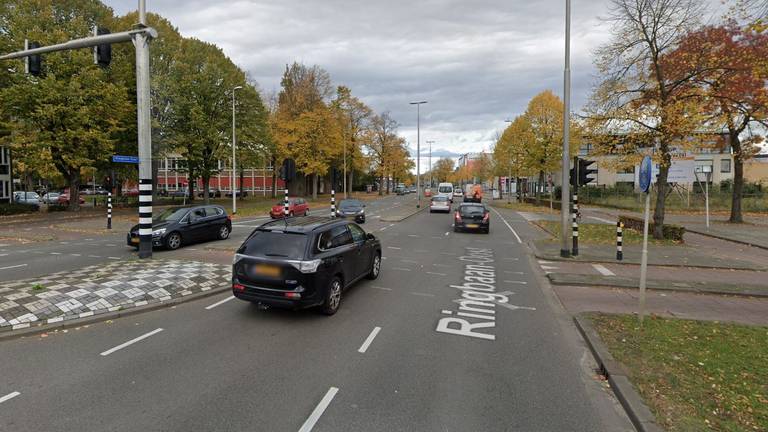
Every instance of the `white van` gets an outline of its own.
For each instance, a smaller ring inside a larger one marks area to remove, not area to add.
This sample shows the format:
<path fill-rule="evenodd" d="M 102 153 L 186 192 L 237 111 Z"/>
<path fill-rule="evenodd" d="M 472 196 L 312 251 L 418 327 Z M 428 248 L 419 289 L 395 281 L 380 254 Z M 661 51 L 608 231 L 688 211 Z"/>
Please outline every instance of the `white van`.
<path fill-rule="evenodd" d="M 437 196 L 446 196 L 451 203 L 453 202 L 453 185 L 454 184 L 450 183 L 445 182 L 447 183 L 439 183 Z"/>

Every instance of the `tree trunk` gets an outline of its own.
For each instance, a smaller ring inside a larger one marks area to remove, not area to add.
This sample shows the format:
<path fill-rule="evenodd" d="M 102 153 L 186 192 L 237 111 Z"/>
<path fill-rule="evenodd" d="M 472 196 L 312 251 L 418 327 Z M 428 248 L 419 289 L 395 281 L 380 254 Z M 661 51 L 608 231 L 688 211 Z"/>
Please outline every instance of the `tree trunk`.
<path fill-rule="evenodd" d="M 201 179 L 203 179 L 203 196 L 204 204 L 207 205 L 210 203 L 210 178 L 209 176 L 205 176 Z"/>
<path fill-rule="evenodd" d="M 378 195 L 382 196 L 384 191 L 384 175 L 382 174 L 380 174 L 379 180 Z"/>
<path fill-rule="evenodd" d="M 354 190 L 353 183 L 353 170 L 350 169 L 348 172 L 347 187 L 348 191 L 350 191 L 350 192 Z"/>
<path fill-rule="evenodd" d="M 312 174 L 312 196 L 313 200 L 317 200 L 318 182 L 318 175 L 316 174 Z"/>
<path fill-rule="evenodd" d="M 70 187 L 69 205 L 68 207 L 70 211 L 76 212 L 80 210 L 80 206 L 79 199 L 80 198 L 79 187 L 81 183 L 80 172 L 79 166 L 78 168 L 70 168 L 69 175 L 69 189 Z"/>
<path fill-rule="evenodd" d="M 536 186 L 535 195 L 536 199 L 536 203 L 539 204 L 540 200 L 541 190 L 541 186 L 543 183 L 544 176 L 544 172 L 545 171 L 541 170 L 539 172 L 539 176 L 538 183 Z"/>
<path fill-rule="evenodd" d="M 743 163 L 743 149 L 737 133 L 731 130 L 730 135 L 731 145 L 733 149 L 734 162 L 732 200 L 731 210 L 729 222 L 734 223 L 743 223 L 742 208 L 742 199 L 744 182 Z"/>
<path fill-rule="evenodd" d="M 188 178 L 188 193 L 189 197 L 188 201 L 194 201 L 194 187 L 196 179 Z"/>
<path fill-rule="evenodd" d="M 665 203 L 667 195 L 668 184 L 667 183 L 669 169 L 671 162 L 671 155 L 666 151 L 662 149 L 662 162 L 659 167 L 659 172 L 656 183 L 656 189 L 657 195 L 655 208 L 653 216 L 653 221 L 654 225 L 653 236 L 656 239 L 663 239 L 663 227 L 665 215 Z"/>

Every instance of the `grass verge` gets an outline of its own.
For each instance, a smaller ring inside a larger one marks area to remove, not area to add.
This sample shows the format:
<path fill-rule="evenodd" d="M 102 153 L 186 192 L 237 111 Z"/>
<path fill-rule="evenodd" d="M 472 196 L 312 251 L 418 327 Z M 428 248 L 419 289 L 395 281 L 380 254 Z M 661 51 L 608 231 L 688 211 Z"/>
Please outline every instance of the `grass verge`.
<path fill-rule="evenodd" d="M 591 244 L 616 245 L 616 227 L 612 225 L 602 224 L 579 224 L 579 242 L 587 244 Z M 533 222 L 559 239 L 561 226 L 559 221 L 552 221 L 541 220 Z M 642 244 L 642 233 L 632 229 L 623 228 L 623 244 Z M 676 245 L 681 244 L 670 240 L 655 240 L 649 235 L 649 244 L 666 245 Z"/>
<path fill-rule="evenodd" d="M 768 327 L 755 327 L 731 324 L 650 317 L 640 329 L 636 316 L 630 315 L 589 314 L 602 339 L 615 358 L 625 366 L 633 383 L 662 426 L 671 431 L 768 431 Z"/>

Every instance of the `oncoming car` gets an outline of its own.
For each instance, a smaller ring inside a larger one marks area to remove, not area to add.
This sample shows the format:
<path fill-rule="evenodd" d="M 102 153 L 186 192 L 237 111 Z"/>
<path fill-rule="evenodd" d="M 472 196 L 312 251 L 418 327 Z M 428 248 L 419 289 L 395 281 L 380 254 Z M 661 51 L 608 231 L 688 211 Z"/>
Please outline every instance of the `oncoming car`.
<path fill-rule="evenodd" d="M 482 203 L 461 203 L 455 212 L 454 217 L 454 231 L 457 232 L 473 230 L 488 234 L 490 229 L 490 212 Z"/>
<path fill-rule="evenodd" d="M 360 223 L 365 223 L 365 210 L 364 212 L 365 205 L 362 201 L 355 199 L 345 199 L 341 201 L 340 200 L 338 208 L 336 211 L 336 216 L 344 218 L 354 218 L 355 222 Z"/>
<path fill-rule="evenodd" d="M 299 309 L 318 306 L 323 314 L 332 315 L 339 309 L 343 290 L 363 278 L 376 279 L 381 269 L 381 244 L 377 238 L 351 221 L 314 216 L 303 218 L 290 218 L 268 222 L 255 229 L 238 249 L 233 262 L 232 285 L 234 297 L 262 305 Z"/>
<path fill-rule="evenodd" d="M 228 238 L 232 230 L 231 219 L 220 205 L 203 205 L 199 206 L 170 208 L 164 211 L 152 220 L 152 245 L 156 247 L 164 247 L 170 250 L 174 250 L 185 244 L 213 239 L 224 240 Z M 140 240 L 137 224 L 130 229 L 127 238 L 127 245 L 138 248 Z"/>

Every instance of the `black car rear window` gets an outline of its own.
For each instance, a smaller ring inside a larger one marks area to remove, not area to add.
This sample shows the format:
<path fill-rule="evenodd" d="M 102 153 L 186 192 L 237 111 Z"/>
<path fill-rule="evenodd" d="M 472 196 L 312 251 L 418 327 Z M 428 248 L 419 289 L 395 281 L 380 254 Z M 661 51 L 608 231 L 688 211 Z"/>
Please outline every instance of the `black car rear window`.
<path fill-rule="evenodd" d="M 468 216 L 481 215 L 485 213 L 485 209 L 484 206 L 465 205 L 460 207 L 460 212 L 462 216 Z"/>
<path fill-rule="evenodd" d="M 247 241 L 243 245 L 238 252 L 242 254 L 260 257 L 273 258 L 298 259 L 303 259 L 306 248 L 307 240 L 307 235 L 302 233 L 262 230 L 256 230 Z"/>

